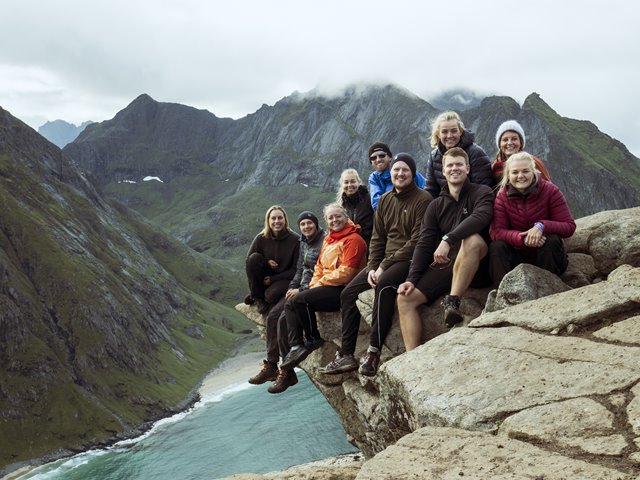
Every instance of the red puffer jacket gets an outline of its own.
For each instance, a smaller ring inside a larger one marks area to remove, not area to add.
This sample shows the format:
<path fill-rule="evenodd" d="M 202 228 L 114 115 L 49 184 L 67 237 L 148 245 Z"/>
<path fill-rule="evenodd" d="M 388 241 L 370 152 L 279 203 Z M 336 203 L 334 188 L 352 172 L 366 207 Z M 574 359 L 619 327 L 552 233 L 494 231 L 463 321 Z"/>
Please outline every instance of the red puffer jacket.
<path fill-rule="evenodd" d="M 494 214 L 490 229 L 491 240 L 503 241 L 518 248 L 524 248 L 524 237 L 519 234 L 533 227 L 535 222 L 541 222 L 544 226 L 544 235 L 556 234 L 563 238 L 570 237 L 576 229 L 576 225 L 563 194 L 554 183 L 540 179 L 524 193 L 519 192 L 510 185 L 505 186 L 499 191 L 494 204 Z"/>

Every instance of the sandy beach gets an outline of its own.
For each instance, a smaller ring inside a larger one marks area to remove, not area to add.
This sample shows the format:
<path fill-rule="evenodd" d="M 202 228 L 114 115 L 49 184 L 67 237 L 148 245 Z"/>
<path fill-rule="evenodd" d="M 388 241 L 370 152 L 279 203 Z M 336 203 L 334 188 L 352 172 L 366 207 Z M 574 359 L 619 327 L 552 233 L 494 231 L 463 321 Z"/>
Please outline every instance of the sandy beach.
<path fill-rule="evenodd" d="M 247 380 L 258 372 L 265 354 L 264 352 L 250 352 L 246 353 L 241 353 L 225 360 L 204 378 L 198 391 L 203 400 L 232 386 L 247 382 Z"/>

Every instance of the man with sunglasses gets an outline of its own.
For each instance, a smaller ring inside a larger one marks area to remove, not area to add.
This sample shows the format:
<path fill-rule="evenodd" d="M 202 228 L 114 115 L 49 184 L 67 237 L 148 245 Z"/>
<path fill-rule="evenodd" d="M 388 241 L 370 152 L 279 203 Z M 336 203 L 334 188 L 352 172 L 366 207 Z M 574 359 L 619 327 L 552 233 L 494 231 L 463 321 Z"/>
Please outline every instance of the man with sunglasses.
<path fill-rule="evenodd" d="M 395 310 L 396 290 L 398 285 L 406 279 L 409 269 L 414 247 L 419 236 L 421 221 L 432 198 L 430 194 L 415 184 L 416 166 L 414 159 L 408 154 L 400 153 L 393 159 L 390 170 L 394 189 L 381 196 L 374 218 L 373 232 L 370 245 L 368 265 L 356 275 L 341 293 L 341 309 L 342 335 L 341 346 L 334 360 L 320 370 L 325 374 L 340 374 L 359 369 L 360 375 L 371 376 L 376 375 L 380 361 L 380 352 L 392 325 L 392 320 Z M 356 348 L 361 315 L 356 303 L 359 294 L 372 288 L 375 290 L 369 346 L 359 365 L 354 355 Z"/>
<path fill-rule="evenodd" d="M 448 292 L 442 301 L 445 325 L 450 328 L 464 319 L 460 311 L 461 298 L 470 286 L 479 287 L 489 284 L 487 257 L 489 240 L 488 229 L 492 218 L 494 197 L 491 188 L 486 185 L 471 183 L 469 179 L 470 166 L 468 154 L 461 148 L 455 147 L 447 150 L 443 158 L 443 172 L 447 182 L 440 195 L 428 206 L 422 221 L 420 235 L 413 254 L 410 270 L 406 281 L 399 286 L 397 302 L 401 329 L 406 350 L 410 350 L 422 344 L 422 321 L 418 313 L 418 307 L 423 304 L 429 304 Z"/>
<path fill-rule="evenodd" d="M 369 160 L 374 170 L 369 177 L 369 188 L 371 199 L 372 209 L 376 209 L 381 196 L 393 188 L 390 169 L 390 164 L 393 156 L 388 145 L 381 142 L 377 142 L 369 147 Z M 414 180 L 419 189 L 425 188 L 425 178 L 417 171 Z"/>

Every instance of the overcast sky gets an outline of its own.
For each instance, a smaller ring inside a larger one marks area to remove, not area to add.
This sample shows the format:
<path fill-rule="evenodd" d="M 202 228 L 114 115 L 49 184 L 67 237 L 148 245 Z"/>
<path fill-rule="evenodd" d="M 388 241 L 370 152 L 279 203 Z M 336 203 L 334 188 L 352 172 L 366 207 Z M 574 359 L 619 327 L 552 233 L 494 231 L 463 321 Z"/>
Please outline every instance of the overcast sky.
<path fill-rule="evenodd" d="M 528 94 L 536 92 L 561 116 L 592 121 L 604 132 L 620 140 L 640 158 L 640 4 L 632 0 L 441 1 L 305 0 L 113 0 L 96 2 L 89 0 L 2 0 L 0 19 L 3 39 L 0 45 L 0 106 L 35 128 L 57 118 L 78 124 L 86 120 L 108 120 L 143 92 L 162 102 L 176 102 L 211 111 L 218 116 L 239 118 L 255 111 L 264 103 L 271 105 L 296 90 L 303 92 L 320 87 L 330 92 L 357 82 L 389 82 L 402 86 L 426 100 L 443 90 L 460 87 L 486 94 L 507 95 L 522 103 Z"/>

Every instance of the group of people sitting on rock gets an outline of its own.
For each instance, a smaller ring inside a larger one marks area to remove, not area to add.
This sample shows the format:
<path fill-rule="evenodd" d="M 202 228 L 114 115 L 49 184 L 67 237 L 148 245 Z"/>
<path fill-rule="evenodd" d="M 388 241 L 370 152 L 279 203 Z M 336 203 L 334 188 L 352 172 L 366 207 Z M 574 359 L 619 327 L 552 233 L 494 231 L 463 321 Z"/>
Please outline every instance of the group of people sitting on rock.
<path fill-rule="evenodd" d="M 259 373 L 248 381 L 254 385 L 274 381 L 267 391 L 278 394 L 298 382 L 294 368 L 323 343 L 317 324 L 316 312 L 340 312 L 342 324 L 341 347 L 321 372 L 329 375 L 357 371 L 363 376 L 375 376 L 379 367 L 381 350 L 391 327 L 396 305 L 403 339 L 407 352 L 423 343 L 422 321 L 417 308 L 443 297 L 444 323 L 448 329 L 463 321 L 460 301 L 469 287 L 498 287 L 503 277 L 520 263 L 530 263 L 560 276 L 568 266 L 563 240 L 574 233 L 576 226 L 562 192 L 552 183 L 544 162 L 524 151 L 526 136 L 520 124 L 512 119 L 501 124 L 496 133 L 497 157 L 492 163 L 455 112 L 443 112 L 432 122 L 432 148 L 424 178 L 417 170 L 415 161 L 407 152 L 393 156 L 388 144 L 376 142 L 368 150 L 372 169 L 367 190 L 355 169 L 343 170 L 336 202 L 324 207 L 325 232 L 313 212 L 302 211 L 297 219 L 300 236 L 290 229 L 287 214 L 281 206 L 273 206 L 266 212 L 263 230 L 254 239 L 247 255 L 246 268 L 250 292 L 244 300 L 265 316 L 267 356 Z M 355 353 L 361 315 L 356 302 L 360 293 L 375 289 L 369 345 L 361 361 L 356 360 Z"/>

